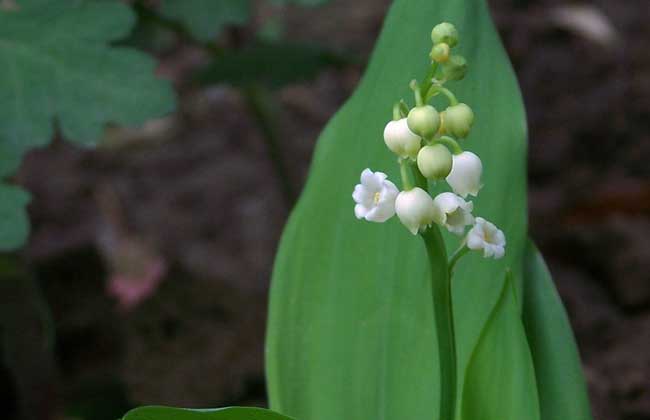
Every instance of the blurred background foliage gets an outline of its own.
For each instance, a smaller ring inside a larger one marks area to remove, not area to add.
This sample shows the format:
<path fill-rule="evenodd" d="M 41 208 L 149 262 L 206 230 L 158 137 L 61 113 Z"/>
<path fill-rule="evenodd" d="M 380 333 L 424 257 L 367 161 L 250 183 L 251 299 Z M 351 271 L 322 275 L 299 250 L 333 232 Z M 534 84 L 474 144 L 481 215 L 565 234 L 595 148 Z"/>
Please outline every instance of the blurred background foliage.
<path fill-rule="evenodd" d="M 0 146 L 0 173 L 9 183 L 0 188 L 0 231 L 14 249 L 26 232 L 26 219 L 21 210 L 29 200 L 18 184 L 32 195 L 27 209 L 33 228 L 25 247 L 3 255 L 0 264 L 1 351 L 0 388 L 7 419 L 116 419 L 132 406 L 153 403 L 195 407 L 237 404 L 264 405 L 263 342 L 269 274 L 279 234 L 304 179 L 317 133 L 356 86 L 390 0 L 274 1 L 144 0 L 126 2 L 133 12 L 133 30 L 110 40 L 110 49 L 129 47 L 155 58 L 157 76 L 172 83 L 177 101 L 176 112 L 134 129 L 112 125 L 100 136 L 97 149 L 78 148 L 61 140 L 77 140 L 58 125 L 48 146 L 28 152 L 19 168 L 19 154 Z M 646 0 L 565 2 L 556 0 L 490 0 L 490 6 L 518 76 L 526 103 L 530 127 L 529 187 L 531 234 L 546 256 L 568 310 L 581 349 L 596 419 L 650 420 L 650 242 L 650 185 L 647 158 L 650 154 L 650 65 Z M 125 73 L 119 77 L 130 87 L 142 76 Z M 14 9 L 21 1 L 1 0 L 3 11 Z M 77 119 L 91 118 L 91 101 Z M 39 7 L 47 0 L 30 0 Z"/>

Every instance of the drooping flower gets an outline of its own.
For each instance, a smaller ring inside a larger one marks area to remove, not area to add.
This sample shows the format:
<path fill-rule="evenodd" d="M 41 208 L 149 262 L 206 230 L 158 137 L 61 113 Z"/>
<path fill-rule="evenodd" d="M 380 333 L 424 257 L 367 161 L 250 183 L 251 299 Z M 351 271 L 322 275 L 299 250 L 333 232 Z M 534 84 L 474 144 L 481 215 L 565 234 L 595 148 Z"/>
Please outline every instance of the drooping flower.
<path fill-rule="evenodd" d="M 475 224 L 468 233 L 467 238 L 467 247 L 472 250 L 483 250 L 483 256 L 487 258 L 492 257 L 496 259 L 503 257 L 505 253 L 506 239 L 504 233 L 500 230 L 492 223 L 480 217 L 476 217 Z"/>
<path fill-rule="evenodd" d="M 414 158 L 416 157 L 421 146 L 421 138 L 409 129 L 406 118 L 395 121 L 390 121 L 386 126 L 384 130 L 384 141 L 388 148 L 394 153 L 400 157 L 405 158 Z"/>
<path fill-rule="evenodd" d="M 451 186 L 454 192 L 464 198 L 469 194 L 476 197 L 482 186 L 481 181 L 481 177 L 483 168 L 480 158 L 475 154 L 469 151 L 465 151 L 453 156 L 453 160 L 451 172 L 446 178 L 447 183 Z"/>
<path fill-rule="evenodd" d="M 436 196 L 434 202 L 444 216 L 441 224 L 447 228 L 451 232 L 457 235 L 463 235 L 465 228 L 465 226 L 470 225 L 474 222 L 474 218 L 471 213 L 473 209 L 473 202 L 467 202 L 457 195 L 450 192 L 445 192 Z"/>
<path fill-rule="evenodd" d="M 410 190 L 400 192 L 395 203 L 395 208 L 397 215 L 404 226 L 415 236 L 421 229 L 425 228 L 435 222 L 438 223 L 442 220 L 443 216 L 428 193 L 419 187 L 416 187 Z"/>
<path fill-rule="evenodd" d="M 355 186 L 352 196 L 356 204 L 354 209 L 355 215 L 359 219 L 365 219 L 368 221 L 381 223 L 392 217 L 395 213 L 395 201 L 399 191 L 395 185 L 387 179 L 387 175 L 381 172 L 373 172 L 368 168 L 361 172 L 360 183 Z"/>

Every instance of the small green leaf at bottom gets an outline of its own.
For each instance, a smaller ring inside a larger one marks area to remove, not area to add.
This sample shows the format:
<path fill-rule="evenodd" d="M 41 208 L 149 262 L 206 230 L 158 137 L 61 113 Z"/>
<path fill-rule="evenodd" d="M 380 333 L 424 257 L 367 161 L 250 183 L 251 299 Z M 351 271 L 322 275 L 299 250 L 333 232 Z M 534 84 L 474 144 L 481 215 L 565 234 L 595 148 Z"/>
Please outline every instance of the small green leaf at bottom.
<path fill-rule="evenodd" d="M 568 317 L 543 258 L 534 245 L 529 241 L 526 248 L 523 306 L 523 320 L 532 354 L 539 394 L 541 416 L 542 420 L 592 420 L 587 389 L 578 351 Z"/>
<path fill-rule="evenodd" d="M 214 409 L 189 409 L 159 406 L 147 406 L 134 409 L 130 411 L 124 416 L 122 420 L 293 420 L 293 419 L 270 410 L 253 407 L 230 407 Z"/>
<path fill-rule="evenodd" d="M 506 274 L 499 299 L 486 324 L 468 365 L 463 393 L 461 418 L 475 420 L 494 420 L 515 419 L 540 420 L 540 414 L 534 367 L 519 309 L 512 285 L 512 276 Z"/>

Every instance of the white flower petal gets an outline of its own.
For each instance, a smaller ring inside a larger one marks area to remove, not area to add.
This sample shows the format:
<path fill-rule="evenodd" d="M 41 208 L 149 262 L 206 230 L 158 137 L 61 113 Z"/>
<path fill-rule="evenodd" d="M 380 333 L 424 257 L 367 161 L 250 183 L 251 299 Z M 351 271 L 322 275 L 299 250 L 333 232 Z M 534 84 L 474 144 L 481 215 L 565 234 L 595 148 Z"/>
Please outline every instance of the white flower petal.
<path fill-rule="evenodd" d="M 441 210 L 445 213 L 450 213 L 456 210 L 460 206 L 462 199 L 456 195 L 450 192 L 445 192 L 436 196 L 434 200 Z"/>
<path fill-rule="evenodd" d="M 503 246 L 494 246 L 494 257 L 495 259 L 499 259 L 503 257 L 505 254 L 505 250 Z"/>
<path fill-rule="evenodd" d="M 355 209 L 355 216 L 360 219 L 362 218 L 372 222 L 383 222 L 387 220 L 395 214 L 395 200 L 399 191 L 393 183 L 387 180 L 387 175 L 381 172 L 373 172 L 369 169 L 365 169 L 362 173 L 360 178 L 361 184 L 357 184 L 354 189 L 352 196 L 356 204 Z"/>
<path fill-rule="evenodd" d="M 496 259 L 502 258 L 505 254 L 505 244 L 506 246 L 505 236 L 502 231 L 497 228 L 494 224 L 480 217 L 476 217 L 474 226 L 469 230 L 466 243 L 468 248 L 472 250 L 483 250 L 483 255 L 487 258 L 492 257 Z"/>
<path fill-rule="evenodd" d="M 355 216 L 359 219 L 361 219 L 365 217 L 368 211 L 367 212 L 367 208 L 360 204 L 356 204 L 354 208 Z"/>
<path fill-rule="evenodd" d="M 467 247 L 472 250 L 478 250 L 482 249 L 484 245 L 484 241 L 482 237 L 480 237 L 472 228 L 468 234 L 467 243 Z"/>
<path fill-rule="evenodd" d="M 360 184 L 357 184 L 353 192 L 352 196 L 353 200 L 357 203 L 363 204 L 364 206 L 368 207 L 372 205 L 373 195 L 366 189 Z"/>
<path fill-rule="evenodd" d="M 474 205 L 470 202 L 466 202 L 460 197 L 450 192 L 445 192 L 438 195 L 434 200 L 435 203 L 442 212 L 443 216 L 441 223 L 444 226 L 451 232 L 458 235 L 463 235 L 465 228 L 465 226 L 473 224 L 474 219 L 471 213 Z"/>

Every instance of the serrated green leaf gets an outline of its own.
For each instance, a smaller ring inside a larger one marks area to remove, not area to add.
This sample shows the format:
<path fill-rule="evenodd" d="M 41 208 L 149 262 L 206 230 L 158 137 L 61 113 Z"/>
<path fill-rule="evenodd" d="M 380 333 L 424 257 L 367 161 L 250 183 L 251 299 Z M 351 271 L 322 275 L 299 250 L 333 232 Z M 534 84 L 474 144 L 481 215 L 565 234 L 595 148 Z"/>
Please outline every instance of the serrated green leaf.
<path fill-rule="evenodd" d="M 529 241 L 525 258 L 525 270 L 523 318 L 535 368 L 540 401 L 541 420 L 592 420 L 591 412 L 579 355 L 567 315 L 544 260 L 533 244 Z"/>
<path fill-rule="evenodd" d="M 506 276 L 499 299 L 485 327 L 467 368 L 461 406 L 461 419 L 490 420 L 515 419 L 540 420 L 540 411 L 533 364 L 510 275 Z"/>
<path fill-rule="evenodd" d="M 427 69 L 431 27 L 444 20 L 456 24 L 462 40 L 456 50 L 467 58 L 470 67 L 466 80 L 450 85 L 460 100 L 472 106 L 477 121 L 464 146 L 480 156 L 484 164 L 484 188 L 474 202 L 475 213 L 499 225 L 509 240 L 504 260 L 485 260 L 475 252 L 463 258 L 452 283 L 458 345 L 458 390 L 462 389 L 465 369 L 485 323 L 499 296 L 505 267 L 512 267 L 514 279 L 521 279 L 526 229 L 525 118 L 518 85 L 483 0 L 431 1 L 421 0 L 396 0 L 391 8 L 365 75 L 353 96 L 329 123 L 319 139 L 307 184 L 285 230 L 277 256 L 273 276 L 267 342 L 267 378 L 272 408 L 304 420 L 329 420 L 333 418 L 432 420 L 438 411 L 439 382 L 428 265 L 422 240 L 409 234 L 396 218 L 382 225 L 358 221 L 353 214 L 352 190 L 364 168 L 384 171 L 396 182 L 400 174 L 393 154 L 385 148 L 381 134 L 390 117 L 393 104 L 402 97 L 413 103 L 408 81 L 422 77 Z M 458 239 L 445 234 L 449 252 L 457 246 Z"/>
<path fill-rule="evenodd" d="M 250 407 L 232 407 L 217 409 L 208 409 L 204 410 L 190 409 L 156 406 L 148 406 L 134 409 L 128 412 L 123 418 L 123 420 L 292 420 L 291 418 L 272 411 L 260 408 Z"/>
<path fill-rule="evenodd" d="M 248 21 L 251 11 L 251 5 L 249 0 L 163 0 L 160 9 L 161 14 L 171 19 L 180 21 L 194 37 L 201 40 L 208 41 L 216 37 L 228 25 L 243 25 Z"/>
<path fill-rule="evenodd" d="M 109 122 L 128 125 L 139 124 L 150 118 L 161 116 L 173 109 L 173 93 L 168 82 L 153 77 L 155 63 L 147 56 L 131 49 L 110 47 L 109 43 L 126 36 L 134 24 L 134 15 L 128 7 L 118 2 L 37 0 L 17 1 L 20 10 L 11 12 L 0 12 L 0 95 L 0 143 L 3 147 L 23 151 L 31 147 L 46 144 L 52 137 L 55 117 L 65 139 L 90 144 L 98 140 L 105 124 Z"/>
<path fill-rule="evenodd" d="M 15 172 L 18 168 L 22 160 L 23 152 L 7 144 L 0 143 L 0 178 L 7 176 Z"/>
<path fill-rule="evenodd" d="M 22 245 L 26 239 L 29 231 L 29 221 L 25 212 L 25 206 L 30 202 L 30 195 L 23 189 L 0 182 L 0 251 L 7 251 L 12 250 Z"/>
<path fill-rule="evenodd" d="M 155 62 L 145 55 L 132 49 L 111 47 L 110 43 L 126 36 L 131 30 L 134 23 L 134 16 L 129 7 L 118 2 L 93 1 L 17 0 L 15 9 L 0 9 L 0 117 L 0 177 L 11 174 L 17 169 L 24 154 L 33 147 L 47 144 L 53 137 L 55 120 L 64 138 L 77 143 L 92 144 L 98 141 L 106 123 L 134 125 L 170 112 L 174 105 L 174 95 L 169 83 L 153 76 Z M 25 200 L 14 203 L 2 200 L 0 204 L 0 213 L 6 214 L 16 225 L 5 222 L 0 240 L 0 247 L 5 250 L 19 247 L 27 234 L 27 220 L 22 210 Z M 15 192 L 7 195 L 16 198 L 23 197 Z"/>
<path fill-rule="evenodd" d="M 260 43 L 249 46 L 241 50 L 229 51 L 218 57 L 198 76 L 202 83 L 227 83 L 239 86 L 247 86 L 253 84 L 262 84 L 273 89 L 287 84 L 313 79 L 319 72 L 328 67 L 341 65 L 343 59 L 319 47 L 279 42 L 277 43 Z"/>

